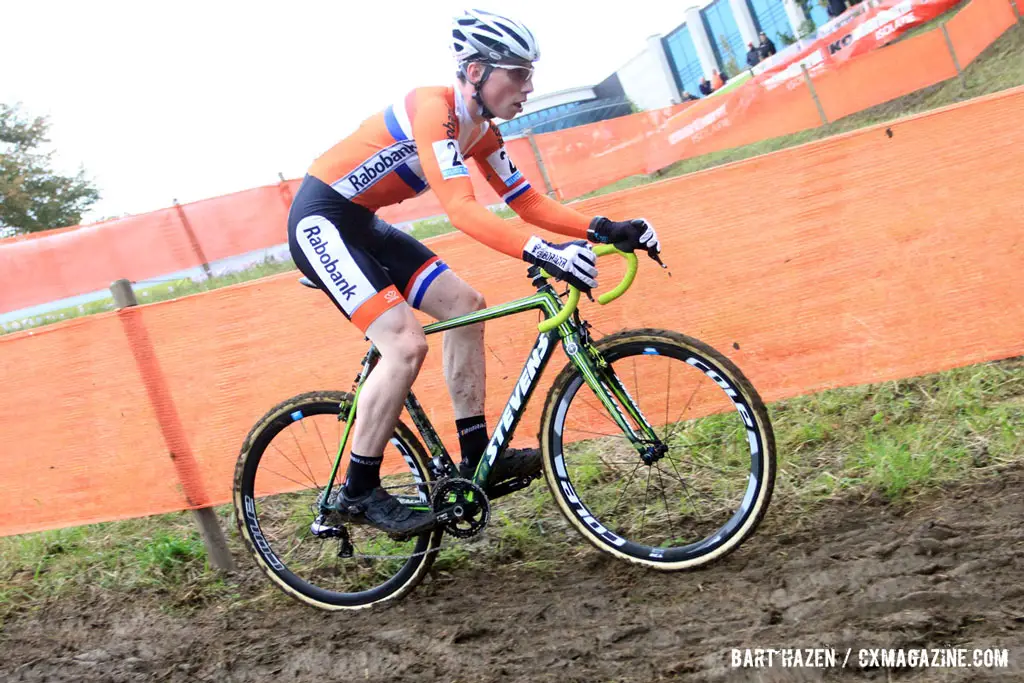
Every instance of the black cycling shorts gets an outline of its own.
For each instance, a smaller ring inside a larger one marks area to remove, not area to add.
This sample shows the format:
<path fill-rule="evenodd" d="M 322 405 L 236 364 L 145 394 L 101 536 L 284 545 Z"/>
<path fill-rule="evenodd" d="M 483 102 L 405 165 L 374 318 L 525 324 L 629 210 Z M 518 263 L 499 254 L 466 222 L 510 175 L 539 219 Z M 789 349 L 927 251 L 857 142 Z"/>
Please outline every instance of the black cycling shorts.
<path fill-rule="evenodd" d="M 288 221 L 289 246 L 292 258 L 301 272 L 328 294 L 339 310 L 363 332 L 384 312 L 404 301 L 418 309 L 429 286 L 437 276 L 448 268 L 428 247 L 379 218 L 371 211 L 346 199 L 324 182 L 307 174 L 301 184 L 290 209 Z"/>

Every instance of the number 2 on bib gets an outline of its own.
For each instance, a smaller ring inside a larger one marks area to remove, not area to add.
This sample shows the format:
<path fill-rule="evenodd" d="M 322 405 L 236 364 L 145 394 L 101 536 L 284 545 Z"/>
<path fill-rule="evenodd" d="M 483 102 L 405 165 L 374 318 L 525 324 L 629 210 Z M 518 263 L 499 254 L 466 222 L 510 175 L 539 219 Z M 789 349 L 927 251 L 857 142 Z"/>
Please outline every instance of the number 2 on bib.
<path fill-rule="evenodd" d="M 468 167 L 466 167 L 457 142 L 453 140 L 441 140 L 433 143 L 433 150 L 441 171 L 442 176 L 445 180 L 456 177 L 469 175 Z"/>

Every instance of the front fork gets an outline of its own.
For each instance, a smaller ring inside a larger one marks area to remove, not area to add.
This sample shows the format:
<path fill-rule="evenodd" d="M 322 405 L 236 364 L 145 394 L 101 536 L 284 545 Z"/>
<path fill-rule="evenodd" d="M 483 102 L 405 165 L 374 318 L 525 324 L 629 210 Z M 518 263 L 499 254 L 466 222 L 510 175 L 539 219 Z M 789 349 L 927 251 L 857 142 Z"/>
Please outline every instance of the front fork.
<path fill-rule="evenodd" d="M 580 321 L 577 314 L 573 332 L 563 337 L 563 345 L 567 354 L 588 385 L 647 465 L 659 459 L 666 453 L 667 447 L 659 437 L 611 366 L 592 343 L 589 332 L 589 323 Z"/>

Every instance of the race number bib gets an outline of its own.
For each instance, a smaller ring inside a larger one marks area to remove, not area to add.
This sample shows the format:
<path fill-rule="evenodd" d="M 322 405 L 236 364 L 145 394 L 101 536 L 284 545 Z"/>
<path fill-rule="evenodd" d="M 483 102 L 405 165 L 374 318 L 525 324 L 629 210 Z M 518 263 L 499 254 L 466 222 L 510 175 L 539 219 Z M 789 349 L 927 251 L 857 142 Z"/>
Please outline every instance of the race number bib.
<path fill-rule="evenodd" d="M 504 183 L 506 187 L 511 187 L 523 177 L 514 164 L 504 148 L 500 148 L 487 157 L 487 162 Z"/>
<path fill-rule="evenodd" d="M 469 176 L 469 172 L 460 151 L 457 141 L 449 139 L 433 142 L 433 150 L 441 171 L 442 176 L 445 180 L 461 176 Z"/>

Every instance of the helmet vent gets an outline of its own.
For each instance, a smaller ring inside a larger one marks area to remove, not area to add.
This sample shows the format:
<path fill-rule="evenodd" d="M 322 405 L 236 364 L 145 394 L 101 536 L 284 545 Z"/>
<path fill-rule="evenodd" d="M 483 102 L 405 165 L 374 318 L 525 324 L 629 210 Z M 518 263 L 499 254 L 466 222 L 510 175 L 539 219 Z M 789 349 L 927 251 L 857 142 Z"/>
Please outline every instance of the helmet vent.
<path fill-rule="evenodd" d="M 505 25 L 498 22 L 494 22 L 501 28 L 517 42 L 523 49 L 528 51 L 529 47 L 525 40 L 515 31 L 509 27 Z"/>

